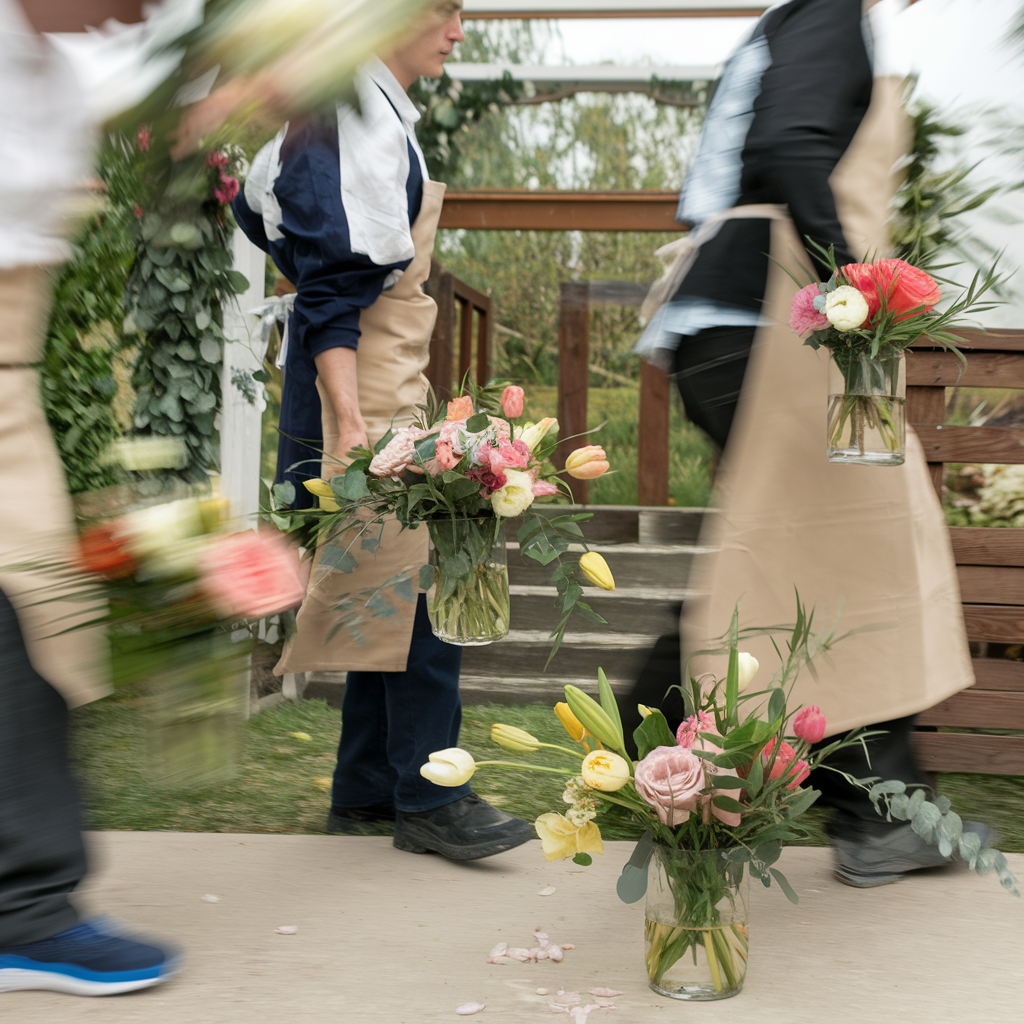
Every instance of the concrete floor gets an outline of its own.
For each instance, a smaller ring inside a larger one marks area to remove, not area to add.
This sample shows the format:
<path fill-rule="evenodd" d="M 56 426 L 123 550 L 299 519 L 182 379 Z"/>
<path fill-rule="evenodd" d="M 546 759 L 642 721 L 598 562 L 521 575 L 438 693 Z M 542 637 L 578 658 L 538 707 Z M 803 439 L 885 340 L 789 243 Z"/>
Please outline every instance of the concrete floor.
<path fill-rule="evenodd" d="M 736 998 L 695 1006 L 658 997 L 647 988 L 642 959 L 642 904 L 624 906 L 614 895 L 614 881 L 633 844 L 611 843 L 591 868 L 544 861 L 537 842 L 504 855 L 461 867 L 437 857 L 401 854 L 383 838 L 165 833 L 101 833 L 93 836 L 96 871 L 82 898 L 87 911 L 107 913 L 184 947 L 186 965 L 176 981 L 146 992 L 101 1000 L 26 991 L 0 996 L 0 1019 L 11 1024 L 222 1024 L 300 1021 L 304 1024 L 421 1024 L 464 1019 L 512 1022 L 570 1020 L 549 1010 L 537 987 L 582 991 L 599 985 L 623 990 L 615 1011 L 594 1011 L 588 1024 L 645 1024 L 649 1021 L 752 1022 L 759 1024 L 942 1024 L 1018 1024 L 1024 1017 L 1024 903 L 1003 891 L 992 877 L 981 879 L 958 870 L 914 876 L 895 886 L 859 892 L 833 882 L 827 849 L 789 849 L 780 864 L 802 898 L 798 907 L 758 884 L 751 894 L 751 961 L 745 990 Z M 561 963 L 486 965 L 486 954 L 498 940 L 527 947 L 538 925 L 556 942 L 576 943 Z M 456 1017 L 454 1009 L 467 1002 L 485 1002 L 486 1010 L 471 1018 Z M 1024 855 L 1013 855 L 1012 867 L 1024 878 Z M 279 925 L 298 925 L 295 935 L 275 934 Z M 538 895 L 547 883 L 557 886 L 552 896 Z"/>

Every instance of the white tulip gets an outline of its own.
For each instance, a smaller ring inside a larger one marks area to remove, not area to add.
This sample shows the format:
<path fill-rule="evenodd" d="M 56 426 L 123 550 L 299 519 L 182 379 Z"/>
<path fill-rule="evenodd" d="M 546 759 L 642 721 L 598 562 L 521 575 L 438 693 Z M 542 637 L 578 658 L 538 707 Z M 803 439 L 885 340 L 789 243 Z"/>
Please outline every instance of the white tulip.
<path fill-rule="evenodd" d="M 468 782 L 476 770 L 476 764 L 471 754 L 460 748 L 449 748 L 429 754 L 429 762 L 420 768 L 420 775 L 436 785 L 448 787 L 458 787 Z"/>
<path fill-rule="evenodd" d="M 754 656 L 746 652 L 740 652 L 738 656 L 738 688 L 740 692 L 744 691 L 756 674 L 759 668 L 759 663 Z"/>
<path fill-rule="evenodd" d="M 825 316 L 837 330 L 844 332 L 858 328 L 867 320 L 869 312 L 868 304 L 861 292 L 852 286 L 844 285 L 827 294 L 825 302 Z"/>

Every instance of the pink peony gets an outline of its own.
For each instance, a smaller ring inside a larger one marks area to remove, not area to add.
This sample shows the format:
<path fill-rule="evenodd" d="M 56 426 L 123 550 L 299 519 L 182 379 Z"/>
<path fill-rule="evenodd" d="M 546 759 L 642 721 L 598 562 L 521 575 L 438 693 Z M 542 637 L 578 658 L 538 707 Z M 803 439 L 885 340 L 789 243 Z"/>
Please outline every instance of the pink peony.
<path fill-rule="evenodd" d="M 793 731 L 798 738 L 810 744 L 818 743 L 824 738 L 826 730 L 826 719 L 818 706 L 804 706 L 796 715 L 793 722 Z"/>
<path fill-rule="evenodd" d="M 769 780 L 773 781 L 793 773 L 793 778 L 787 785 L 787 789 L 795 789 L 807 778 L 810 772 L 808 763 L 802 759 L 798 759 L 792 746 L 782 740 L 779 748 L 779 752 L 769 774 Z M 762 750 L 762 759 L 765 764 L 769 763 L 777 740 L 773 738 Z"/>
<path fill-rule="evenodd" d="M 220 187 L 214 190 L 214 196 L 220 203 L 226 205 L 232 202 L 237 196 L 239 192 L 239 184 L 236 178 L 232 177 L 225 177 L 222 173 Z"/>
<path fill-rule="evenodd" d="M 517 418 L 523 414 L 524 406 L 524 391 L 522 387 L 512 385 L 508 385 L 504 390 L 501 397 L 501 402 L 502 408 L 506 416 L 511 419 Z"/>
<path fill-rule="evenodd" d="M 813 301 L 819 294 L 818 284 L 809 284 L 796 293 L 791 305 L 790 326 L 793 331 L 800 335 L 829 327 L 829 321 L 825 315 L 814 308 Z"/>
<path fill-rule="evenodd" d="M 533 495 L 537 497 L 557 494 L 559 490 L 556 484 L 546 481 L 537 481 L 533 484 L 532 491 Z"/>
<path fill-rule="evenodd" d="M 705 785 L 704 762 L 689 750 L 681 747 L 658 746 L 635 766 L 634 775 L 636 789 L 641 798 L 656 811 L 662 823 L 673 827 L 683 823 L 697 810 L 699 796 Z"/>
<path fill-rule="evenodd" d="M 297 552 L 278 533 L 247 531 L 215 540 L 206 553 L 201 564 L 201 583 L 212 603 L 225 617 L 254 619 L 288 610 L 300 604 L 304 595 L 304 586 L 300 580 Z"/>

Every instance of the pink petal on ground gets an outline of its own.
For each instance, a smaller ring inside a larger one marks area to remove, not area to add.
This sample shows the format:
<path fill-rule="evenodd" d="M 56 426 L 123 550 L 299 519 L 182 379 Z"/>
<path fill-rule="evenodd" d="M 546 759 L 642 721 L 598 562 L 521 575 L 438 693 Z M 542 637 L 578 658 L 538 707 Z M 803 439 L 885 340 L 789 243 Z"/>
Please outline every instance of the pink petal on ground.
<path fill-rule="evenodd" d="M 509 944 L 505 942 L 498 942 L 488 954 L 488 959 L 499 956 L 504 956 Z"/>
<path fill-rule="evenodd" d="M 564 957 L 564 953 L 560 945 L 552 944 L 547 947 L 546 952 L 547 957 L 554 962 L 561 962 Z"/>
<path fill-rule="evenodd" d="M 531 952 L 524 948 L 509 948 L 505 955 L 515 960 L 522 962 L 527 962 L 533 958 Z"/>
<path fill-rule="evenodd" d="M 589 990 L 592 995 L 600 997 L 610 998 L 622 995 L 622 991 L 612 989 L 604 987 L 596 987 Z"/>
<path fill-rule="evenodd" d="M 485 1004 L 474 1002 L 470 1002 L 462 1005 L 456 1008 L 455 1013 L 459 1015 L 473 1015 L 485 1009 Z"/>
<path fill-rule="evenodd" d="M 556 892 L 556 887 L 552 885 L 547 885 L 539 891 L 539 896 L 550 896 Z"/>
<path fill-rule="evenodd" d="M 298 929 L 296 925 L 283 925 L 275 928 L 275 932 L 279 934 L 288 935 L 296 934 Z"/>
<path fill-rule="evenodd" d="M 575 948 L 575 945 L 571 943 L 561 943 L 561 950 L 571 950 Z"/>

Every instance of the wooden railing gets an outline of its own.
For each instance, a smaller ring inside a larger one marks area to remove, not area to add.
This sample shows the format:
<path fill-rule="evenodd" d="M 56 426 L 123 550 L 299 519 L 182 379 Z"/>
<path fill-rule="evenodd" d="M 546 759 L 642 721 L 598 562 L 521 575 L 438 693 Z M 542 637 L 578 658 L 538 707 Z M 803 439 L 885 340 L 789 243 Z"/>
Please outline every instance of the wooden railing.
<path fill-rule="evenodd" d="M 440 397 L 450 398 L 468 372 L 477 383 L 484 383 L 490 378 L 491 364 L 492 300 L 442 268 L 441 264 L 434 258 L 425 290 L 438 304 L 438 313 L 430 345 L 430 360 L 425 374 Z M 456 360 L 456 321 L 459 341 Z M 474 318 L 476 325 L 474 354 Z"/>
<path fill-rule="evenodd" d="M 916 739 L 923 765 L 931 770 L 1024 774 L 1024 736 L 994 735 L 969 730 L 1024 730 L 1024 662 L 989 656 L 993 645 L 1024 645 L 1024 530 L 1009 528 L 953 528 L 950 532 L 959 578 L 968 639 L 975 645 L 975 685 L 921 714 L 917 725 L 927 728 L 950 727 L 956 732 L 918 732 Z M 1024 464 L 1024 428 L 1014 427 L 946 425 L 946 386 L 1024 389 L 1024 329 L 963 333 L 966 366 L 953 354 L 917 342 L 907 357 L 907 417 L 922 442 L 935 487 L 941 498 L 944 462 Z"/>

